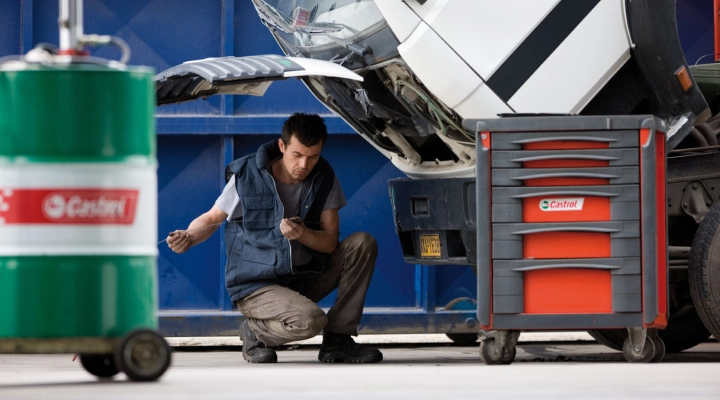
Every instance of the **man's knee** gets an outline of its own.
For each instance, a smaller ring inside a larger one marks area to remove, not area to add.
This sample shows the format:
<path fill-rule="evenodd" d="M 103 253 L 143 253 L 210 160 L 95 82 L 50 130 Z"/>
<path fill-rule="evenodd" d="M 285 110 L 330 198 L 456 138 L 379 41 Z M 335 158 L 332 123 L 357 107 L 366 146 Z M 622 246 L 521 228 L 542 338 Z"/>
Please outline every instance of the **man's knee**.
<path fill-rule="evenodd" d="M 368 233 L 364 232 L 355 232 L 346 238 L 343 242 L 344 243 L 354 249 L 362 251 L 368 251 L 372 253 L 377 253 L 377 241 L 373 236 Z"/>
<path fill-rule="evenodd" d="M 299 318 L 302 322 L 299 327 L 302 331 L 302 335 L 308 338 L 318 335 L 328 323 L 328 318 L 322 309 L 318 307 L 303 309 Z"/>

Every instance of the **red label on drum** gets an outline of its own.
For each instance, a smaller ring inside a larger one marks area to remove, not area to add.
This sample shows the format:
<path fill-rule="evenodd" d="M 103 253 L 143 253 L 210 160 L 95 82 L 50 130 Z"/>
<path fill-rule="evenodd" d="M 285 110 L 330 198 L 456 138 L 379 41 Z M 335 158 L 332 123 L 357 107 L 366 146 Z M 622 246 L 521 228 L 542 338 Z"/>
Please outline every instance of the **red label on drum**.
<path fill-rule="evenodd" d="M 0 224 L 110 224 L 129 225 L 133 223 L 135 219 L 139 190 L 135 189 L 84 189 L 0 189 Z"/>

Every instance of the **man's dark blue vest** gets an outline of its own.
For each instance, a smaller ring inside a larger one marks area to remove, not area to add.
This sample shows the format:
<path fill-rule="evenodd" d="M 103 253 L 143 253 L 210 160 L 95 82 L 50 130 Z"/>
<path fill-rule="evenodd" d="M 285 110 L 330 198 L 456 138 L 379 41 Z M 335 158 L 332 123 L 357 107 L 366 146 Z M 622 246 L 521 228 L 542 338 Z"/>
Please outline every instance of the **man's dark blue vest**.
<path fill-rule="evenodd" d="M 305 248 L 313 254 L 312 262 L 301 266 L 292 266 L 290 243 L 282 234 L 279 227 L 283 216 L 283 206 L 278 195 L 274 179 L 268 171 L 273 160 L 282 155 L 276 140 L 261 146 L 256 153 L 238 159 L 229 164 L 226 169 L 226 181 L 235 176 L 236 189 L 240 197 L 243 217 L 227 222 L 225 230 L 225 242 L 227 259 L 226 268 L 226 288 L 233 302 L 238 300 L 263 287 L 275 284 L 287 285 L 295 276 L 315 276 L 321 272 L 327 262 L 329 255 Z M 321 157 L 307 179 L 312 182 L 308 193 L 303 195 L 303 200 L 300 206 L 300 216 L 307 228 L 319 229 L 320 214 L 335 180 L 335 174 L 327 161 Z"/>

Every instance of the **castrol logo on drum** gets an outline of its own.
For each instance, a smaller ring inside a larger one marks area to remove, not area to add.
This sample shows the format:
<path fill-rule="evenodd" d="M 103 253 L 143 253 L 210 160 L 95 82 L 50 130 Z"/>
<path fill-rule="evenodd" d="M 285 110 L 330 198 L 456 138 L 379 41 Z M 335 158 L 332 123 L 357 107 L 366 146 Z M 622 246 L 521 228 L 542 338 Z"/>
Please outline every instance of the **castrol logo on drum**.
<path fill-rule="evenodd" d="M 30 189 L 0 190 L 0 223 L 7 224 L 110 224 L 129 225 L 134 222 L 136 213 L 139 190 L 135 189 Z"/>

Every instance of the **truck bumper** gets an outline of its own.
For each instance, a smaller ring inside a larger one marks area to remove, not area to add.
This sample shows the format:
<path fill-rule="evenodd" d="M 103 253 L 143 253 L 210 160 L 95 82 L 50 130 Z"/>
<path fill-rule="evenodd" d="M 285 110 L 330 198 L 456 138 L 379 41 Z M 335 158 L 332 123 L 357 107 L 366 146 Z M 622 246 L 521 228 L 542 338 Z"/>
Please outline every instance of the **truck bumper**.
<path fill-rule="evenodd" d="M 400 178 L 389 181 L 389 191 L 395 224 L 405 261 L 412 264 L 435 265 L 453 265 L 464 264 L 475 265 L 477 257 L 476 242 L 477 238 L 476 223 L 476 195 L 475 178 L 417 179 Z"/>

